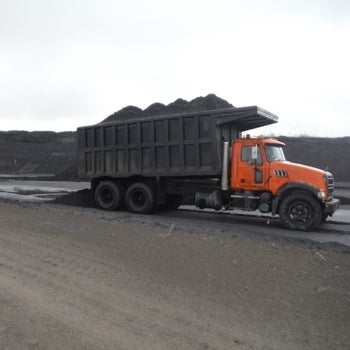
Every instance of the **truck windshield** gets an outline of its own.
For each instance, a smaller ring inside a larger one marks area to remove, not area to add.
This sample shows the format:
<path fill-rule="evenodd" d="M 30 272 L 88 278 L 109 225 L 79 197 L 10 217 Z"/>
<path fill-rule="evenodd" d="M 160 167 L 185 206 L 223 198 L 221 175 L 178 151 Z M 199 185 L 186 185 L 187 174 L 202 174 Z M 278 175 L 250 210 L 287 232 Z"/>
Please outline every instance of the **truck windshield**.
<path fill-rule="evenodd" d="M 285 158 L 282 146 L 278 145 L 273 145 L 269 144 L 271 145 L 265 145 L 265 150 L 267 161 L 271 162 L 274 161 L 283 161 L 287 159 Z"/>

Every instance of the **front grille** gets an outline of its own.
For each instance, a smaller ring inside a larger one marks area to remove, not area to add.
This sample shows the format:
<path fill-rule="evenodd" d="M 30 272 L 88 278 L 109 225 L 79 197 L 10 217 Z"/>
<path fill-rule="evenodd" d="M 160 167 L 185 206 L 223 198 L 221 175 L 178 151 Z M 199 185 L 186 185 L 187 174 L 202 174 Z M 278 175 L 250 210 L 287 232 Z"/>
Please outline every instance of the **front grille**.
<path fill-rule="evenodd" d="M 334 189 L 334 179 L 332 174 L 328 172 L 326 172 L 325 177 L 328 193 L 328 197 L 329 199 L 333 197 Z"/>

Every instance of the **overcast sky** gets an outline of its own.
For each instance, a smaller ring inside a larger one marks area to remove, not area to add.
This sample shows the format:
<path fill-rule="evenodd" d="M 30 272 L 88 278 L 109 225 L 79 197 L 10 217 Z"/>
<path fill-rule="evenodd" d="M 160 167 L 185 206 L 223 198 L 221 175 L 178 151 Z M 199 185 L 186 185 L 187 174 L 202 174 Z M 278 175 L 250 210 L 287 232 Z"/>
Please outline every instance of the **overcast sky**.
<path fill-rule="evenodd" d="M 255 132 L 275 135 L 350 136 L 350 0 L 340 0 L 134 0 L 0 0 L 0 130 L 74 130 L 79 126 L 98 123 L 112 113 L 128 105 L 144 108 L 155 102 L 169 103 L 180 97 L 187 100 L 213 93 L 239 107 L 257 105 L 279 116 L 279 123 Z"/>

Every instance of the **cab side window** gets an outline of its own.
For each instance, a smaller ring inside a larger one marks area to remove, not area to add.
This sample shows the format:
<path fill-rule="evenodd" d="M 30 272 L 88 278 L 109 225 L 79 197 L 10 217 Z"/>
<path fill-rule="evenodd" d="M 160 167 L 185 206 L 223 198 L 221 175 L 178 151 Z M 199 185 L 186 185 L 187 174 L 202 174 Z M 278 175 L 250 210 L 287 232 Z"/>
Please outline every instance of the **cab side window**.
<path fill-rule="evenodd" d="M 250 162 L 252 159 L 252 150 L 254 146 L 242 146 L 241 151 L 241 160 L 244 162 Z M 262 158 L 259 146 L 257 149 L 257 165 L 262 165 Z"/>

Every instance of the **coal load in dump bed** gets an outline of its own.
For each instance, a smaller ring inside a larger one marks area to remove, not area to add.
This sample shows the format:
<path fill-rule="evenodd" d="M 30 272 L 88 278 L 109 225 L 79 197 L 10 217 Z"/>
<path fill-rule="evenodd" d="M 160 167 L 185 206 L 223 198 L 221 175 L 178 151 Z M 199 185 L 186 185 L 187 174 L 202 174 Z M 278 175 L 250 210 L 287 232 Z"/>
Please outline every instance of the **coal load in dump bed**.
<path fill-rule="evenodd" d="M 209 95 L 204 98 L 200 97 L 189 102 L 179 99 L 167 106 L 157 103 L 152 105 L 143 111 L 135 107 L 127 107 L 111 116 L 99 124 L 78 128 L 78 177 L 83 178 L 98 178 L 107 177 L 128 178 L 132 176 L 155 177 L 198 177 L 202 176 L 215 177 L 220 176 L 222 158 L 223 140 L 231 142 L 240 136 L 243 131 L 277 122 L 278 117 L 256 106 L 236 108 L 227 102 L 213 95 Z"/>
<path fill-rule="evenodd" d="M 160 103 L 154 103 L 144 110 L 134 106 L 128 106 L 114 113 L 102 121 L 102 123 L 142 118 L 158 116 L 173 115 L 186 113 L 229 108 L 233 108 L 234 106 L 225 100 L 218 97 L 214 94 L 210 94 L 204 97 L 198 97 L 188 102 L 188 101 L 180 98 L 173 102 L 167 105 Z"/>

